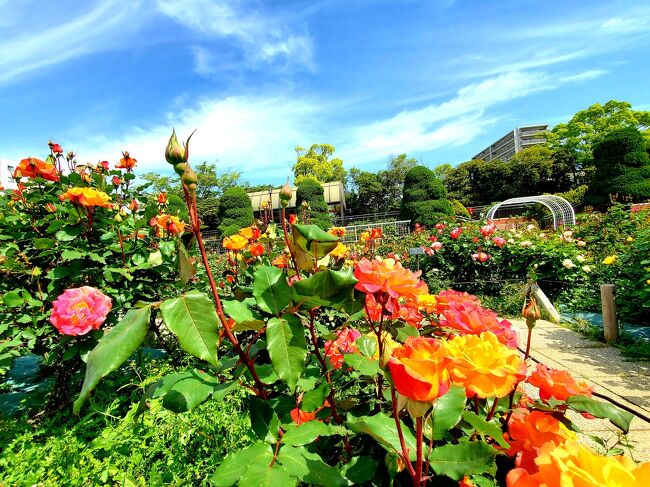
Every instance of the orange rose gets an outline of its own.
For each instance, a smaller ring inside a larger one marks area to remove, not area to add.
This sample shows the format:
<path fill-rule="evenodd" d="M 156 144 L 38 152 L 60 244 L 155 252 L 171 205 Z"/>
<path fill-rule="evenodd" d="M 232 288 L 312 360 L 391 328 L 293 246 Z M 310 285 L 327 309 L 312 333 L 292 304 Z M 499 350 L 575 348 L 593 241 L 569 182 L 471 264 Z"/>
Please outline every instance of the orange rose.
<path fill-rule="evenodd" d="M 451 301 L 442 313 L 441 325 L 453 328 L 464 334 L 479 334 L 486 331 L 490 331 L 498 336 L 500 342 L 505 344 L 511 348 L 517 348 L 517 341 L 516 332 L 512 329 L 510 321 L 504 320 L 499 320 L 497 316 L 493 311 L 485 309 L 480 306 L 468 301 L 466 304 L 461 304 Z"/>
<path fill-rule="evenodd" d="M 162 237 L 164 231 L 171 235 L 175 235 L 183 233 L 185 230 L 185 223 L 181 221 L 178 217 L 166 214 L 162 214 L 154 217 L 149 221 L 150 225 L 156 229 L 156 234 L 158 237 Z"/>
<path fill-rule="evenodd" d="M 345 228 L 341 227 L 333 227 L 328 230 L 328 232 L 332 235 L 338 237 L 343 237 L 346 233 L 346 232 Z"/>
<path fill-rule="evenodd" d="M 439 305 L 438 304 L 439 313 L 445 309 L 452 303 L 457 303 L 463 305 L 474 305 L 479 306 L 480 302 L 477 297 L 466 292 L 461 292 L 453 290 L 445 290 L 438 293 L 437 298 Z"/>
<path fill-rule="evenodd" d="M 107 208 L 112 208 L 109 195 L 101 191 L 96 190 L 92 188 L 86 188 L 74 187 L 69 189 L 64 193 L 59 196 L 59 200 L 62 201 L 69 200 L 72 204 L 88 207 L 95 207 L 97 206 Z"/>
<path fill-rule="evenodd" d="M 479 335 L 467 335 L 456 337 L 446 344 L 452 359 L 450 370 L 452 381 L 464 387 L 469 398 L 477 394 L 479 398 L 495 397 L 504 397 L 513 389 L 516 384 L 526 377 L 526 366 L 516 349 L 510 349 L 499 341 L 497 336 L 491 332 L 484 332 Z"/>
<path fill-rule="evenodd" d="M 160 192 L 157 197 L 157 200 L 158 204 L 164 205 L 167 204 L 168 200 L 167 195 L 165 192 Z"/>
<path fill-rule="evenodd" d="M 547 401 L 552 398 L 563 401 L 574 395 L 591 396 L 593 392 L 593 388 L 583 381 L 577 381 L 572 377 L 568 371 L 563 370 L 551 369 L 538 362 L 536 369 L 527 380 L 528 383 L 539 388 L 539 395 L 542 400 Z"/>
<path fill-rule="evenodd" d="M 397 298 L 402 297 L 408 300 L 416 300 L 418 295 L 426 294 L 428 290 L 425 282 L 419 279 L 421 271 L 414 273 L 408 269 L 404 268 L 401 264 L 393 259 L 376 259 L 371 261 L 364 258 L 355 265 L 354 275 L 358 282 L 355 286 L 356 289 L 367 293 L 386 293 L 392 298 Z"/>
<path fill-rule="evenodd" d="M 438 306 L 436 296 L 428 294 L 422 294 L 417 296 L 417 307 L 421 310 L 431 314 L 437 313 Z"/>
<path fill-rule="evenodd" d="M 252 256 L 256 257 L 260 256 L 264 253 L 265 249 L 263 245 L 259 243 L 254 243 L 256 244 L 252 244 L 249 248 L 249 250 Z"/>
<path fill-rule="evenodd" d="M 248 240 L 256 240 L 260 235 L 260 231 L 258 228 L 252 227 L 247 227 L 239 230 L 238 235 L 243 237 L 247 239 Z"/>
<path fill-rule="evenodd" d="M 223 241 L 223 248 L 234 251 L 239 251 L 246 247 L 248 241 L 245 237 L 238 235 L 232 235 L 234 236 L 226 237 Z"/>
<path fill-rule="evenodd" d="M 131 170 L 136 166 L 137 160 L 131 157 L 130 156 L 129 152 L 125 151 L 123 153 L 123 158 L 121 158 L 119 162 L 116 166 L 116 168 Z"/>
<path fill-rule="evenodd" d="M 395 387 L 400 394 L 415 401 L 424 402 L 430 402 L 447 393 L 450 386 L 450 378 L 447 368 L 449 360 L 446 351 L 445 342 L 427 337 L 419 336 L 417 337 L 408 337 L 403 345 L 394 349 L 388 364 Z"/>
<path fill-rule="evenodd" d="M 284 254 L 280 254 L 272 261 L 272 265 L 279 268 L 287 268 L 288 266 L 288 257 Z"/>
<path fill-rule="evenodd" d="M 524 468 L 529 472 L 535 472 L 537 468 L 534 461 L 543 445 L 548 442 L 552 442 L 558 446 L 569 439 L 575 439 L 576 435 L 550 413 L 539 411 L 531 411 L 521 408 L 516 409 L 508 425 L 508 432 L 503 436 L 511 447 L 506 453 L 511 456 L 517 456 L 516 466 Z"/>
<path fill-rule="evenodd" d="M 506 477 L 507 487 L 576 487 L 613 486 L 644 486 L 650 484 L 650 462 L 643 463 L 638 465 L 631 459 L 623 456 L 603 456 L 592 451 L 589 447 L 580 444 L 574 440 L 569 440 L 558 446 L 551 442 L 544 444 L 541 449 L 540 455 L 534 460 L 539 470 L 532 474 L 523 468 L 512 469 Z"/>
<path fill-rule="evenodd" d="M 51 181 L 59 181 L 59 175 L 56 167 L 36 158 L 31 157 L 21 160 L 19 164 L 14 171 L 13 177 L 17 179 L 23 177 L 34 178 L 39 177 Z"/>

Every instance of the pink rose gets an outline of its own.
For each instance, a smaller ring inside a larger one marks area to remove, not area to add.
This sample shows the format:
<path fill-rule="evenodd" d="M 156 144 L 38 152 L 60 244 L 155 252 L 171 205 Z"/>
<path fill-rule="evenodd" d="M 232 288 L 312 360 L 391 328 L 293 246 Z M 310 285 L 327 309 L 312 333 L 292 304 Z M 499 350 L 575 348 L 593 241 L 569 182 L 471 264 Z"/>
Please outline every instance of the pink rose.
<path fill-rule="evenodd" d="M 431 248 L 435 251 L 437 251 L 441 250 L 443 246 L 442 242 L 436 241 L 431 244 Z"/>
<path fill-rule="evenodd" d="M 98 290 L 88 286 L 68 289 L 54 301 L 51 313 L 50 320 L 60 333 L 73 336 L 86 334 L 92 330 L 97 330 L 102 325 L 111 309 L 112 305 L 111 299 Z"/>
<path fill-rule="evenodd" d="M 458 227 L 456 227 L 450 231 L 450 237 L 453 239 L 457 239 L 460 235 L 462 232 L 462 228 Z"/>
<path fill-rule="evenodd" d="M 482 263 L 486 261 L 490 258 L 490 256 L 484 252 L 479 252 L 472 254 L 472 260 L 477 261 L 477 260 Z"/>
<path fill-rule="evenodd" d="M 504 238 L 500 237 L 494 237 L 492 240 L 492 241 L 498 248 L 502 248 L 506 243 L 506 241 Z"/>

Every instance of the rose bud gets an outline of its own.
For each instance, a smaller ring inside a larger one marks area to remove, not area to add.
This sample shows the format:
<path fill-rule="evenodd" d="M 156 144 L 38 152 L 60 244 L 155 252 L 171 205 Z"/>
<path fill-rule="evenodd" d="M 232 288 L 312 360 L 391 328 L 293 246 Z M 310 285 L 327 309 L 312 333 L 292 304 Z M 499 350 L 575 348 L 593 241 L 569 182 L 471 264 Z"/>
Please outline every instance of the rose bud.
<path fill-rule="evenodd" d="M 279 196 L 282 207 L 285 208 L 287 207 L 292 197 L 292 190 L 289 181 L 288 176 L 285 185 L 280 189 Z"/>

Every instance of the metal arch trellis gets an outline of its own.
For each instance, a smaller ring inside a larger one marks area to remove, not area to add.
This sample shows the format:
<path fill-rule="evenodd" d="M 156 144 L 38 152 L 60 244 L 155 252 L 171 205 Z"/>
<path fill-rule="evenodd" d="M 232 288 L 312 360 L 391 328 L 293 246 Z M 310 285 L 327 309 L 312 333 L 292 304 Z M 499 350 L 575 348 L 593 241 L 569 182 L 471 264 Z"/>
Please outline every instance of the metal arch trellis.
<path fill-rule="evenodd" d="M 523 208 L 537 204 L 541 204 L 547 207 L 551 212 L 553 220 L 553 226 L 556 230 L 559 225 L 576 225 L 575 212 L 571 204 L 565 199 L 559 196 L 553 195 L 539 195 L 524 197 L 512 198 L 496 204 L 490 208 L 486 215 L 486 220 L 493 220 L 498 210 L 504 208 Z"/>

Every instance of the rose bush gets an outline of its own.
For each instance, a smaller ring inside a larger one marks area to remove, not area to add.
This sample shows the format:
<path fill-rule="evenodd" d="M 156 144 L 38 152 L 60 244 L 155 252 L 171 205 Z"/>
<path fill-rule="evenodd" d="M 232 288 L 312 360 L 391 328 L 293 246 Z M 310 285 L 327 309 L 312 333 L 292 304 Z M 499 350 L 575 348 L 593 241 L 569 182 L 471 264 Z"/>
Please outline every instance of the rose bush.
<path fill-rule="evenodd" d="M 589 398 L 586 390 L 566 388 L 567 398 L 550 401 L 522 397 L 520 385 L 527 380 L 527 356 L 516 348 L 509 323 L 481 306 L 479 299 L 467 293 L 448 291 L 433 295 L 419 274 L 402 265 L 397 252 L 381 254 L 384 239 L 380 231 L 371 231 L 343 257 L 336 252 L 340 238 L 314 225 L 291 221 L 283 209 L 279 225 L 257 223 L 224 242 L 225 254 L 209 256 L 204 246 L 196 205 L 197 181 L 189 163 L 187 143 L 182 146 L 172 134 L 165 156 L 182 180 L 189 219 L 183 230 L 196 242 L 203 269 L 192 289 L 183 289 L 194 273 L 178 231 L 180 223 L 163 217 L 162 199 L 152 203 L 153 213 L 137 219 L 132 229 L 123 226 L 132 216 L 125 212 L 116 228 L 115 213 L 101 205 L 84 214 L 72 206 L 67 218 L 77 224 L 79 243 L 86 252 L 96 252 L 97 224 L 117 229 L 106 238 L 123 273 L 156 271 L 163 254 L 180 267 L 172 296 L 163 288 L 164 274 L 149 295 L 135 285 L 99 279 L 114 263 L 95 271 L 92 265 L 79 265 L 79 276 L 64 273 L 60 291 L 52 285 L 52 299 L 64 294 L 55 314 L 73 324 L 96 326 L 101 315 L 85 312 L 86 301 L 69 299 L 64 290 L 81 281 L 100 290 L 113 300 L 113 307 L 101 329 L 105 332 L 88 355 L 84 380 L 72 410 L 80 415 L 101 380 L 124 364 L 155 333 L 159 338 L 170 337 L 187 355 L 182 366 L 148 386 L 134 412 L 136 417 L 160 406 L 178 415 L 209 402 L 225 402 L 234 391 L 245 395 L 253 442 L 242 450 L 230 453 L 213 471 L 205 472 L 214 485 L 350 485 L 497 484 L 507 477 L 510 484 L 540 479 L 548 458 L 563 458 L 559 429 L 548 435 L 526 423 L 526 415 L 548 414 L 573 429 L 568 410 L 607 418 L 626 432 L 632 415 Z M 462 244 L 472 233 L 464 227 L 448 238 Z M 130 174 L 135 161 L 126 152 L 120 164 Z M 105 178 L 99 178 L 112 201 L 119 197 Z M 146 245 L 147 259 L 132 256 L 139 245 Z M 484 228 L 479 238 L 493 239 L 492 228 Z M 49 197 L 57 205 L 60 188 Z M 52 218 L 48 209 L 41 209 L 43 218 Z M 126 232 L 134 231 L 130 239 L 119 240 Z M 621 466 L 636 475 L 630 463 Z M 415 238 L 428 238 L 421 229 Z M 88 184 L 80 175 L 77 186 Z M 584 475 L 577 469 L 566 475 Z M 22 190 L 26 199 L 33 193 Z"/>

